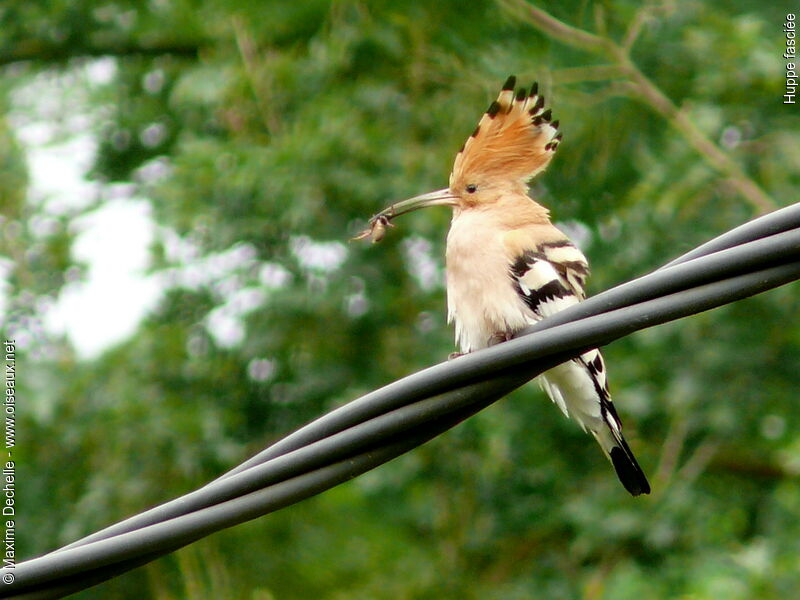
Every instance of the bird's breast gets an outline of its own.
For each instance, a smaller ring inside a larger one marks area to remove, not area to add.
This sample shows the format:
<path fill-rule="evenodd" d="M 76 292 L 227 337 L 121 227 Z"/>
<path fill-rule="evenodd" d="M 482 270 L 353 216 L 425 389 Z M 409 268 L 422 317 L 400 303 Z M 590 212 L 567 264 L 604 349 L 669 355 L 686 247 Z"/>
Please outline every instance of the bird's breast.
<path fill-rule="evenodd" d="M 494 225 L 478 211 L 462 213 L 454 218 L 448 235 L 446 257 L 447 273 L 448 319 L 455 324 L 457 342 L 462 352 L 468 352 L 486 347 L 495 334 L 517 331 L 531 322 L 528 312 L 513 287 L 510 271 L 510 262 L 504 242 L 505 229 Z"/>

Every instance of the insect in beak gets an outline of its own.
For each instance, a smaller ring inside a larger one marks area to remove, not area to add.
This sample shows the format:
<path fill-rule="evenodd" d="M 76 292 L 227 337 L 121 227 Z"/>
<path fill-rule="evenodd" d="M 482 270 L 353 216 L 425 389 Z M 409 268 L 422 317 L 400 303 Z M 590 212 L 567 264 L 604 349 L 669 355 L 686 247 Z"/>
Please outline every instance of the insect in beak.
<path fill-rule="evenodd" d="M 396 217 L 420 209 L 432 206 L 456 206 L 457 200 L 448 187 L 440 190 L 417 196 L 391 204 L 370 219 L 368 228 L 356 235 L 352 240 L 371 239 L 376 243 L 382 240 L 388 227 L 394 226 L 390 221 Z"/>

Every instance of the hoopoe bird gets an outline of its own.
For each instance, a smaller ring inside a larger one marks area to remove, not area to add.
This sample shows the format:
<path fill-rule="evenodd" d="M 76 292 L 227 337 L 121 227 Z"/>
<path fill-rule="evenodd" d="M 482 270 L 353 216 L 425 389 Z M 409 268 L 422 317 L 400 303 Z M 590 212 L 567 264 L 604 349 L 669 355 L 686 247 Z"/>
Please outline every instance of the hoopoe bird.
<path fill-rule="evenodd" d="M 563 138 L 535 82 L 528 93 L 523 87 L 515 92 L 516 78 L 511 75 L 455 158 L 448 187 L 393 204 L 371 218 L 370 228 L 355 238 L 380 240 L 394 217 L 429 206 L 451 206 L 453 215 L 446 246 L 446 278 L 448 321 L 455 324 L 455 340 L 464 354 L 510 339 L 519 330 L 585 299 L 584 284 L 590 270 L 584 254 L 550 221 L 549 210 L 528 197 L 528 182 L 546 168 Z M 604 361 L 598 349 L 592 349 L 540 375 L 541 386 L 563 413 L 593 435 L 611 462 L 626 490 L 634 496 L 651 492 L 649 483 L 622 434 L 622 425 L 610 397 Z"/>

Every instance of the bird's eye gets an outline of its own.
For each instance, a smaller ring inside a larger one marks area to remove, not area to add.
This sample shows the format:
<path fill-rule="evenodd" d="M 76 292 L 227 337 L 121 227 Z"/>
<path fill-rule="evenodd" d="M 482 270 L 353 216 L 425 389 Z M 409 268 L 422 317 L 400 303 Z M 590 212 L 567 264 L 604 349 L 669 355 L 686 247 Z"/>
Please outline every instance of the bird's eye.
<path fill-rule="evenodd" d="M 477 191 L 477 186 L 474 184 L 469 184 L 467 185 L 466 186 L 466 191 L 471 194 Z"/>

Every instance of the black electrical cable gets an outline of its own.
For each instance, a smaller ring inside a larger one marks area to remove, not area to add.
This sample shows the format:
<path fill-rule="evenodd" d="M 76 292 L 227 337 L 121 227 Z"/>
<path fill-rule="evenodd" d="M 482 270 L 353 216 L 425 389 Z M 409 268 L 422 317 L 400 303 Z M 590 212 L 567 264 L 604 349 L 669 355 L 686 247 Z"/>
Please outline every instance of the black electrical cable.
<path fill-rule="evenodd" d="M 231 472 L 194 493 L 123 522 L 51 554 L 16 565 L 17 582 L 7 591 L 32 592 L 43 598 L 63 597 L 69 579 L 77 578 L 73 591 L 93 584 L 86 579 L 106 578 L 139 565 L 144 555 L 155 557 L 217 530 L 292 503 L 341 482 L 328 459 L 357 453 L 337 463 L 349 467 L 347 479 L 398 455 L 387 451 L 387 439 L 400 438 L 392 447 L 401 453 L 439 434 L 547 368 L 587 348 L 603 344 L 641 328 L 711 308 L 800 278 L 800 240 L 773 218 L 770 225 L 757 220 L 703 246 L 715 256 L 687 261 L 682 271 L 674 265 L 599 296 L 636 284 L 613 303 L 597 303 L 598 315 L 544 329 L 535 336 L 520 338 L 427 370 L 378 390 L 310 424 L 257 456 L 265 464 Z M 712 244 L 727 236 L 729 240 L 716 248 L 762 239 L 759 244 L 719 252 Z M 661 291 L 678 288 L 666 297 L 643 292 L 650 286 Z M 501 379 L 486 380 L 464 387 L 465 383 L 497 376 L 498 369 L 506 370 Z M 420 401 L 438 388 L 440 396 Z M 189 514 L 174 510 L 180 504 Z M 455 371 L 449 380 L 441 375 Z M 694 278 L 695 287 L 685 285 Z M 431 437 L 419 437 L 422 430 Z M 380 405 L 375 409 L 367 399 Z M 117 534 L 133 528 L 133 533 Z M 393 405 L 392 398 L 403 399 Z"/>
<path fill-rule="evenodd" d="M 747 260 L 747 253 L 752 251 L 749 249 L 743 249 L 747 252 L 742 252 L 740 256 L 731 256 L 728 258 L 733 259 L 727 265 L 725 264 L 722 265 L 723 272 L 730 269 L 732 265 L 743 264 L 743 260 Z M 632 282 L 632 284 L 627 284 L 609 292 L 607 292 L 589 300 L 575 308 L 581 308 L 590 306 L 593 302 L 600 298 L 604 296 L 608 296 L 610 293 L 615 292 L 621 289 L 636 283 L 637 282 Z M 751 227 L 756 224 L 763 219 L 758 220 L 750 223 L 737 229 L 737 230 L 746 228 Z M 680 281 L 684 279 L 681 277 L 672 277 L 667 280 L 667 283 L 669 283 L 669 279 L 672 279 L 672 281 Z M 551 323 L 555 319 L 549 319 L 541 324 L 542 325 Z M 268 452 L 272 451 L 274 453 L 276 449 L 275 445 L 268 450 Z M 413 376 L 402 381 L 406 381 L 410 382 L 410 380 L 417 376 Z M 388 388 L 384 388 L 387 392 L 393 386 L 388 386 Z M 708 276 L 710 272 L 707 268 L 706 272 L 706 276 Z M 570 311 L 565 311 L 561 314 L 566 314 Z M 657 289 L 655 293 L 661 293 Z M 700 272 L 701 276 L 703 275 L 702 270 Z M 367 397 L 366 397 L 361 400 L 367 400 Z M 461 360 L 467 360 L 466 356 L 465 358 Z M 725 237 L 729 234 L 725 234 L 727 235 L 721 237 Z M 780 252 L 780 249 L 777 250 Z M 683 276 L 686 277 L 686 275 Z M 283 441 L 289 441 L 288 440 Z"/>
<path fill-rule="evenodd" d="M 702 264 L 688 261 L 674 271 L 661 270 L 603 293 L 532 327 L 530 331 L 537 331 L 579 318 L 593 315 L 683 288 L 689 285 L 710 281 L 728 274 L 781 260 L 800 257 L 800 230 L 785 232 L 716 253 L 706 258 Z M 437 366 L 394 383 L 329 414 L 283 440 L 231 471 L 224 478 L 286 452 L 339 432 L 411 400 L 435 392 L 434 388 L 419 383 L 423 374 L 427 374 L 447 390 L 481 374 L 470 363 L 480 353 L 459 359 L 460 370 L 451 363 Z M 68 548 L 90 541 L 131 530 L 215 502 L 227 493 L 222 486 L 216 491 L 214 482 L 196 492 L 141 514 L 72 544 Z M 513 363 L 502 365 L 490 360 L 484 360 L 490 369 L 512 366 L 524 360 L 524 354 L 510 356 Z M 199 504 L 194 504 L 190 498 L 193 494 L 206 498 Z M 436 369 L 449 371 L 449 379 L 441 379 Z M 417 389 L 400 393 L 397 388 L 401 385 Z M 297 434 L 310 431 L 313 435 L 296 440 Z M 323 429 L 319 427 L 326 419 L 333 423 Z M 354 410 L 358 404 L 367 410 L 359 412 Z"/>

